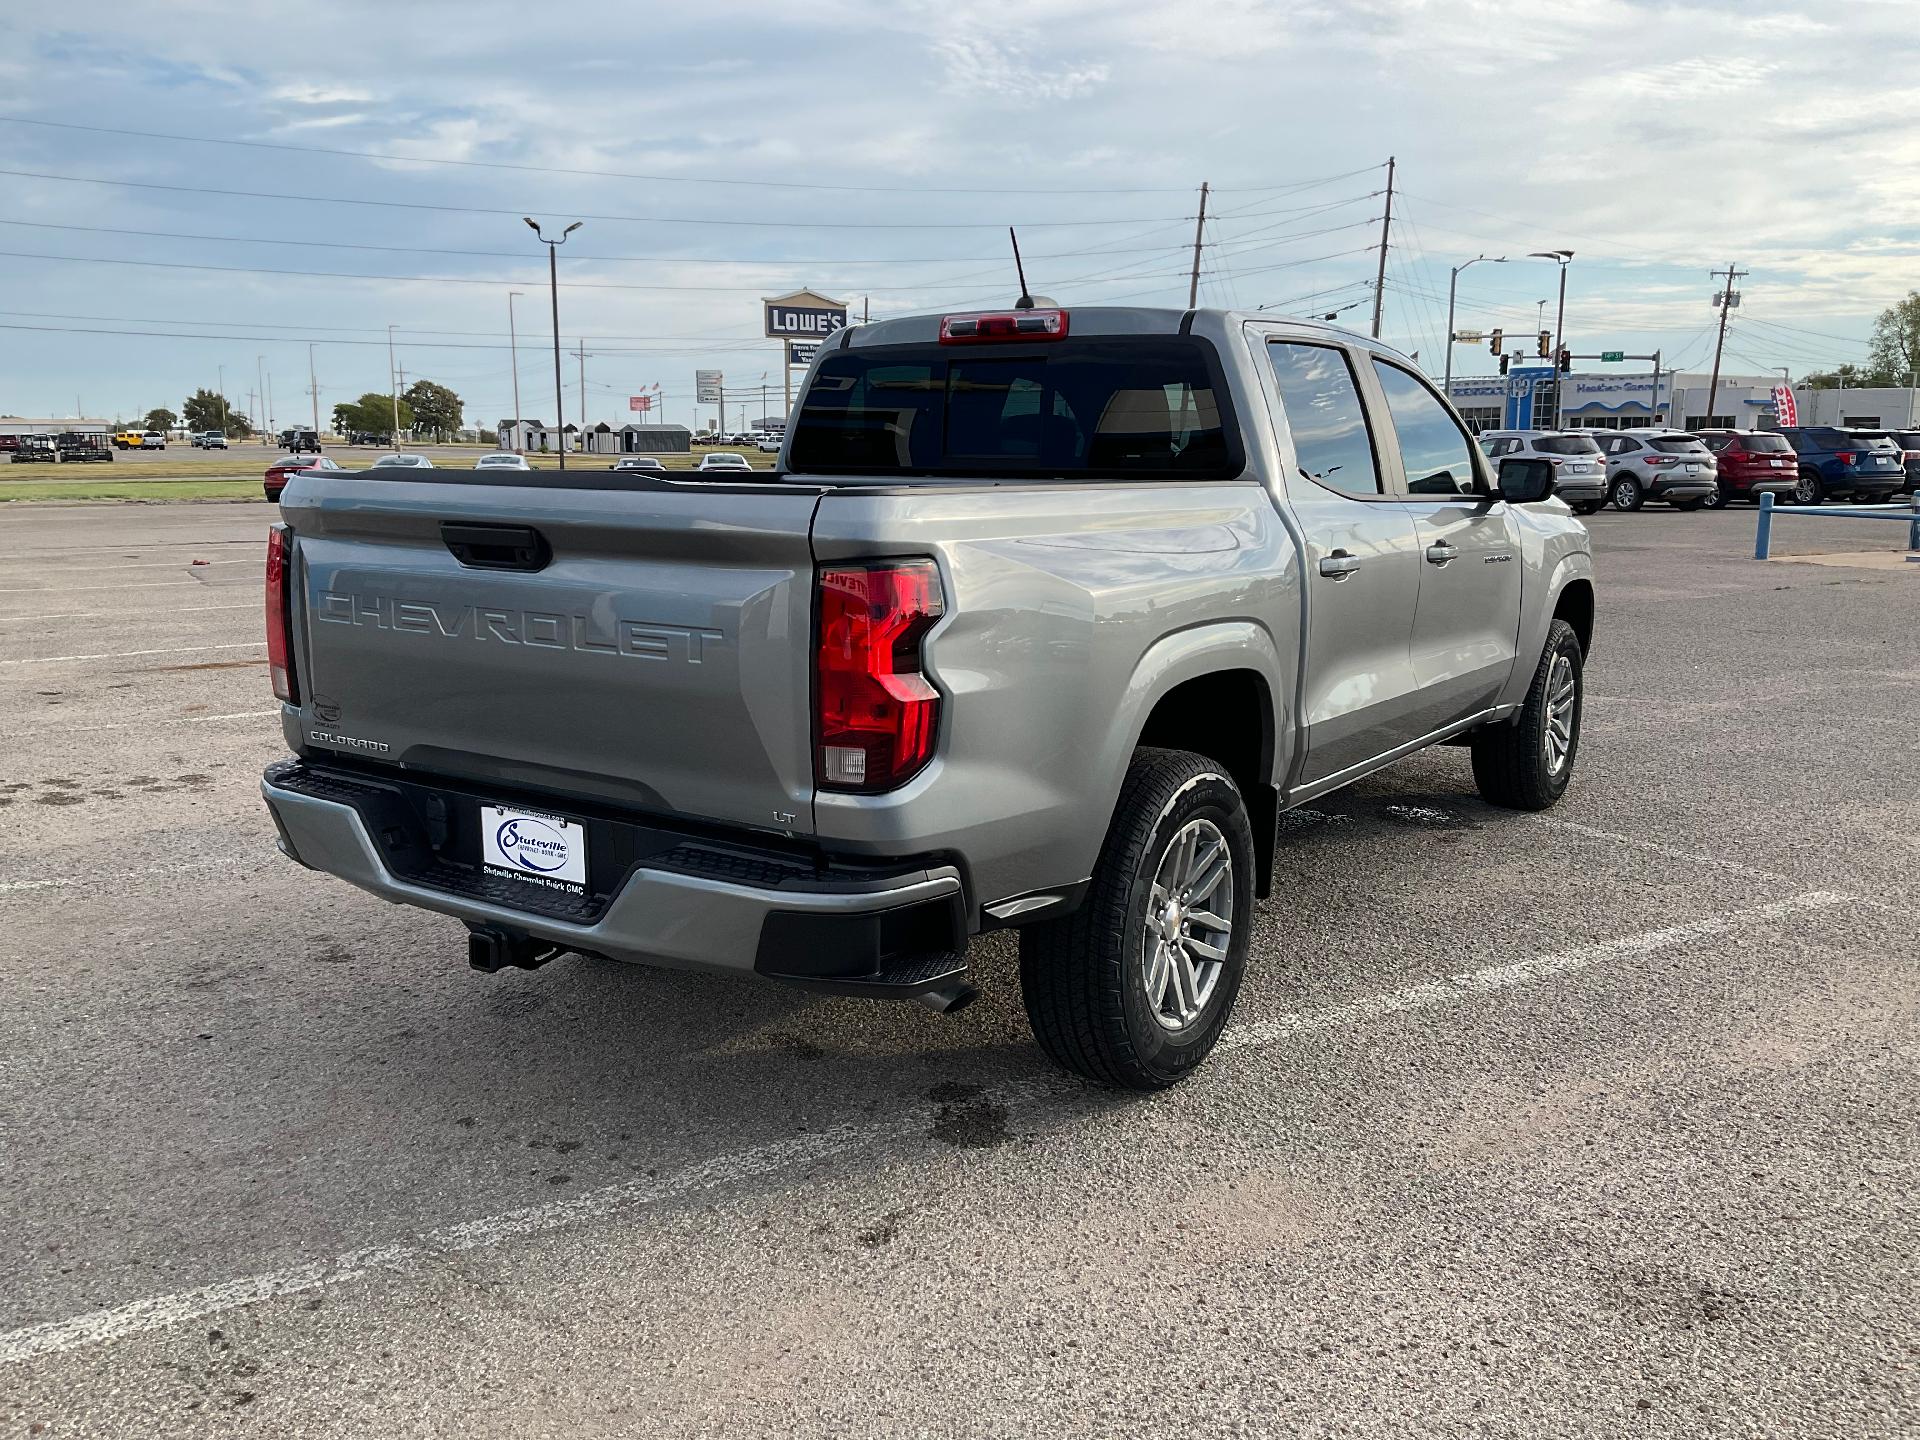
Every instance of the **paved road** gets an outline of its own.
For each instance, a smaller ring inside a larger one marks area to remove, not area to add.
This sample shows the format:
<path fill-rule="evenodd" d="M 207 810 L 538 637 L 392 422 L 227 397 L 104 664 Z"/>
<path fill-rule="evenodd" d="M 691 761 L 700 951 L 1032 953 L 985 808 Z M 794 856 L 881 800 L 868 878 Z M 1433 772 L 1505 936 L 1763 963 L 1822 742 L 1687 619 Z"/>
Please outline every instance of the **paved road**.
<path fill-rule="evenodd" d="M 457 925 L 384 904 L 277 859 L 254 777 L 281 750 L 257 641 L 263 506 L 10 507 L 0 513 L 0 962 L 9 1002 L 0 1012 L 0 1435 L 1647 1435 L 1892 1436 L 1920 1430 L 1915 1218 L 1920 819 L 1910 755 L 1920 681 L 1920 571 L 1742 561 L 1751 515 L 1597 516 L 1603 608 L 1575 789 L 1550 817 L 1514 817 L 1478 803 L 1462 750 L 1438 750 L 1291 818 L 1231 1044 L 1193 1084 L 1152 1100 L 1096 1094 L 1050 1071 L 1027 1035 L 1006 942 L 979 947 L 986 999 L 956 1017 L 578 960 L 491 978 L 467 971 Z M 1789 546 L 1861 547 L 1861 526 L 1783 522 Z"/>

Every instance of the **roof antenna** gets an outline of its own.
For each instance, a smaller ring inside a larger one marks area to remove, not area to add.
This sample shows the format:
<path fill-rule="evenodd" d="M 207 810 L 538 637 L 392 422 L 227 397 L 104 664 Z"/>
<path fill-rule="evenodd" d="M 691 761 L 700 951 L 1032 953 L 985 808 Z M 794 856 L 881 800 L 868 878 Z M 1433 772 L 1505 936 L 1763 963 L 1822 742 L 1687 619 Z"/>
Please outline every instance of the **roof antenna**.
<path fill-rule="evenodd" d="M 1015 305 L 1016 309 L 1035 309 L 1035 300 L 1029 292 L 1018 247 L 1017 236 L 1013 227 L 1009 225 L 1009 234 L 1021 290 L 1021 294 Z"/>

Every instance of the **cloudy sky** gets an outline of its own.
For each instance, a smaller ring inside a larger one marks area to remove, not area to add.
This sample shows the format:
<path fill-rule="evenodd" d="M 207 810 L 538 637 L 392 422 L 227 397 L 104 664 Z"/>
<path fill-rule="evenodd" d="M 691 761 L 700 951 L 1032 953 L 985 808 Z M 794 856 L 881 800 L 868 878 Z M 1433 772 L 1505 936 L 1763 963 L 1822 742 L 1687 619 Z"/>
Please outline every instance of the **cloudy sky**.
<path fill-rule="evenodd" d="M 1066 303 L 1184 303 L 1199 183 L 1211 182 L 1202 302 L 1368 320 L 1387 156 L 1399 164 L 1382 333 L 1439 374 L 1449 267 L 1479 253 L 1514 257 L 1462 276 L 1457 326 L 1531 333 L 1556 273 L 1529 250 L 1571 248 L 1566 330 L 1575 351 L 1663 349 L 1669 364 L 1703 368 L 1712 350 L 1711 268 L 1733 261 L 1751 272 L 1728 344 L 1731 370 L 1862 361 L 1873 316 L 1920 280 L 1920 59 L 1912 0 L 1663 4 L 1616 0 L 1168 0 L 1023 0 L 691 6 L 387 3 L 292 7 L 211 0 L 10 0 L 0 24 L 0 412 L 135 416 L 223 376 L 238 405 L 266 372 L 280 423 L 306 417 L 310 344 L 321 408 L 388 385 L 387 326 L 405 374 L 450 384 L 484 424 L 513 412 L 507 292 L 518 288 L 521 410 L 549 418 L 553 383 L 544 252 L 518 217 L 587 221 L 561 252 L 560 336 L 584 351 L 588 418 L 626 420 L 628 395 L 659 383 L 669 419 L 690 420 L 694 367 L 723 368 L 731 389 L 780 384 L 778 351 L 760 337 L 759 297 L 807 286 L 885 315 L 1007 302 L 1015 293 L 1003 229 L 1017 224 L 1034 289 Z M 1485 348 L 1457 347 L 1456 373 L 1490 369 Z M 566 361 L 567 418 L 577 418 L 579 364 Z"/>

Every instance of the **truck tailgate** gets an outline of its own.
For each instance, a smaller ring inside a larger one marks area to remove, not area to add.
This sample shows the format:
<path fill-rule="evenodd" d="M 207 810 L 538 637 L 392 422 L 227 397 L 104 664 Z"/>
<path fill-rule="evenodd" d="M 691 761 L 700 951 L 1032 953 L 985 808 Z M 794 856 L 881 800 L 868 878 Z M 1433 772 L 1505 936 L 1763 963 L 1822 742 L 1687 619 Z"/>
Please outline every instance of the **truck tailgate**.
<path fill-rule="evenodd" d="M 300 701 L 298 749 L 338 751 L 415 770 L 782 832 L 812 831 L 810 526 L 819 491 L 773 483 L 722 486 L 635 481 L 597 471 L 508 485 L 467 480 L 457 472 L 415 472 L 404 479 L 334 474 L 294 478 L 280 503 L 295 538 L 295 642 Z"/>

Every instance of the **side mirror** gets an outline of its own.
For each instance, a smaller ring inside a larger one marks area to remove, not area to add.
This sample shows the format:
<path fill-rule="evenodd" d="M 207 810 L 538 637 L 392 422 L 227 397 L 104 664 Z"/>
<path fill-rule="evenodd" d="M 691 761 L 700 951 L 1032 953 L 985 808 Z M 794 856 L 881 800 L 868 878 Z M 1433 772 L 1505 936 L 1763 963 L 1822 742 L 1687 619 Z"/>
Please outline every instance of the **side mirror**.
<path fill-rule="evenodd" d="M 1554 491 L 1554 468 L 1548 460 L 1533 458 L 1510 458 L 1500 461 L 1498 476 L 1498 492 L 1501 498 L 1512 504 L 1534 503 L 1548 498 Z"/>

